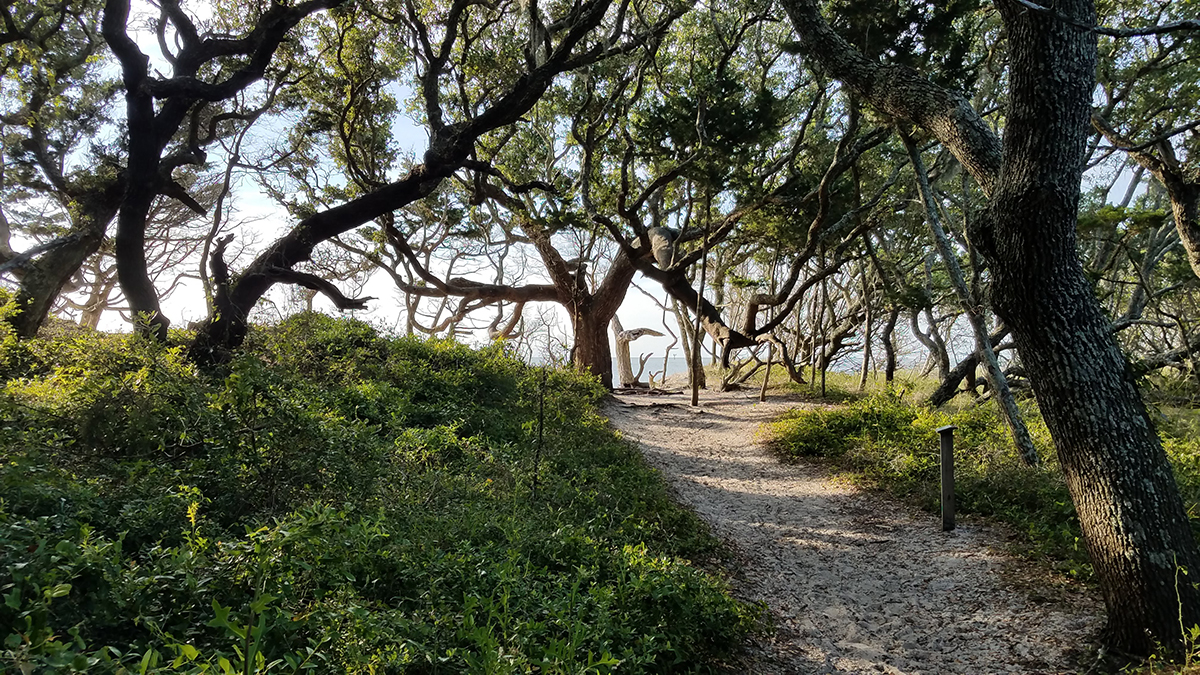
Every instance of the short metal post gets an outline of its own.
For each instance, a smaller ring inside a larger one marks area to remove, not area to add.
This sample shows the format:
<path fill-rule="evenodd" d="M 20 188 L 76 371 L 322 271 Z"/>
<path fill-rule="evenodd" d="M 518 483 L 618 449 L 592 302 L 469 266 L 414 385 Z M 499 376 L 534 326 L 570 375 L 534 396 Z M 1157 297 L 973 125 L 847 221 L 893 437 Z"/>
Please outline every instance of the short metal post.
<path fill-rule="evenodd" d="M 953 432 L 957 427 L 953 425 L 949 425 L 936 429 L 940 436 L 941 493 L 942 519 L 942 529 L 947 532 L 955 529 L 954 462 L 954 456 L 953 452 L 954 444 Z"/>

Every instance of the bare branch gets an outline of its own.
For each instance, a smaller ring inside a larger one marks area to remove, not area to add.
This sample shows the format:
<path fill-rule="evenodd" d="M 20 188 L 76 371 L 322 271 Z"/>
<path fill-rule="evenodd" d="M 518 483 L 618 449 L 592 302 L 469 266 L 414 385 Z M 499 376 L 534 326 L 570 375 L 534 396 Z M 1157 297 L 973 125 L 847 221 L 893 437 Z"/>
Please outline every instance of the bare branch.
<path fill-rule="evenodd" d="M 1054 9 L 1036 3 L 1031 0 L 1011 0 L 1018 4 L 1032 10 L 1049 15 L 1066 24 L 1101 35 L 1122 38 L 1139 37 L 1168 34 L 1174 32 L 1200 30 L 1200 20 L 1188 19 L 1149 27 L 1120 29 L 1082 23 L 1071 18 Z"/>

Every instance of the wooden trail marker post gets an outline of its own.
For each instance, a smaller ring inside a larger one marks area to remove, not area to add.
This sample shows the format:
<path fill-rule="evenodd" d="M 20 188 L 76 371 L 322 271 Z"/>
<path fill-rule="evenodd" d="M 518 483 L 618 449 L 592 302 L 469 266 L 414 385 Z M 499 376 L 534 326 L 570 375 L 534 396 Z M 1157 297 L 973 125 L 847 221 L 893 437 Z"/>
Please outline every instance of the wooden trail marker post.
<path fill-rule="evenodd" d="M 954 463 L 953 448 L 954 444 L 953 433 L 957 427 L 953 425 L 948 425 L 937 429 L 940 437 L 941 494 L 942 524 L 942 530 L 947 532 L 955 529 Z"/>

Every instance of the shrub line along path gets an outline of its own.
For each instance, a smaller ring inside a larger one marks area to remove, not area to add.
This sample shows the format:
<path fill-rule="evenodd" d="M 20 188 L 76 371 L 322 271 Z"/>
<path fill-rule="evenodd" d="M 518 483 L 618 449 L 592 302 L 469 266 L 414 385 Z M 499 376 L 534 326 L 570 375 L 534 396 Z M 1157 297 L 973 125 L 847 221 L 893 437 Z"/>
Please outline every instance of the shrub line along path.
<path fill-rule="evenodd" d="M 691 409 L 681 397 L 614 396 L 604 409 L 615 427 L 641 447 L 648 461 L 660 470 L 682 503 L 695 510 L 736 553 L 733 589 L 743 599 L 765 602 L 777 625 L 777 633 L 756 643 L 738 671 L 761 673 L 1072 673 L 1100 624 L 1101 607 L 1095 599 L 1034 566 L 1005 553 L 1005 533 L 961 518 L 956 531 L 942 533 L 939 516 L 910 508 L 885 495 L 832 480 L 819 465 L 781 462 L 763 445 L 760 427 L 789 409 L 806 405 L 776 396 L 761 404 L 748 392 L 703 393 L 700 409 Z"/>

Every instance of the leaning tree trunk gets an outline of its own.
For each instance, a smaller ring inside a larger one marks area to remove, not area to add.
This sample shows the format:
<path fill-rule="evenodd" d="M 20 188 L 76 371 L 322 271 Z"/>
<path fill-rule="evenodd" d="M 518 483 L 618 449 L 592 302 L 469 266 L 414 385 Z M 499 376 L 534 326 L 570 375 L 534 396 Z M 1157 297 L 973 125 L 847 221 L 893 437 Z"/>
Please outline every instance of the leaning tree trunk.
<path fill-rule="evenodd" d="M 41 255 L 24 267 L 16 297 L 22 311 L 8 319 L 21 338 L 33 337 L 44 322 L 50 310 L 64 287 L 89 257 L 97 252 L 101 246 L 106 230 L 117 213 L 125 187 L 124 178 L 116 177 L 109 180 L 97 180 L 97 186 L 74 194 L 76 213 L 71 233 L 62 238 L 62 244 Z"/>
<path fill-rule="evenodd" d="M 7 319 L 20 338 L 34 337 L 47 317 L 51 308 L 67 283 L 89 256 L 99 250 L 103 237 L 103 227 L 92 231 L 85 232 L 68 243 L 44 254 L 27 268 L 20 280 L 15 299 L 20 311 Z"/>
<path fill-rule="evenodd" d="M 1076 221 L 1096 62 L 1096 35 L 1010 2 L 997 3 L 1008 28 L 1011 68 L 1011 98 L 1003 145 L 1003 165 L 991 197 L 986 247 L 993 275 L 993 296 L 996 310 L 1011 330 L 1052 436 L 1108 608 L 1107 640 L 1112 647 L 1136 653 L 1150 653 L 1158 643 L 1177 652 L 1183 647 L 1180 630 L 1200 622 L 1200 593 L 1180 570 L 1200 571 L 1200 556 L 1170 466 L 1146 410 L 1131 371 L 1084 276 L 1076 247 Z M 1092 24 L 1096 16 L 1091 2 L 1074 0 L 1055 3 L 1055 8 L 1083 24 Z"/>
<path fill-rule="evenodd" d="M 910 136 L 902 132 L 901 136 L 916 174 L 919 191 L 926 208 L 926 219 L 933 235 L 935 244 L 942 258 L 952 284 L 967 316 L 975 338 L 977 355 L 983 361 L 988 380 L 1004 420 L 1019 454 L 1028 466 L 1037 466 L 1041 461 L 996 356 L 981 310 L 967 285 L 956 255 L 941 224 L 935 199 L 920 153 Z M 948 380 L 949 369 L 940 374 L 942 381 Z"/>
<path fill-rule="evenodd" d="M 69 281 L 79 270 L 86 260 L 100 249 L 108 225 L 116 215 L 124 181 L 114 181 L 109 185 L 79 200 L 78 226 L 64 238 L 65 242 L 45 253 L 29 264 L 22 275 L 15 299 L 22 311 L 8 319 L 21 338 L 33 337 L 44 322 L 53 304 Z"/>
<path fill-rule="evenodd" d="M 1147 654 L 1159 643 L 1178 653 L 1184 648 L 1180 628 L 1200 623 L 1200 592 L 1187 580 L 1180 583 L 1179 569 L 1200 570 L 1200 558 L 1170 465 L 1150 421 L 1133 377 L 1085 276 L 1076 249 L 1077 214 L 1095 77 L 1097 49 L 1095 33 L 1079 26 L 1095 25 L 1095 8 L 1092 0 L 1056 0 L 1046 12 L 1015 0 L 996 0 L 1008 37 L 1010 86 L 1006 126 L 1002 142 L 964 98 L 905 67 L 885 66 L 860 54 L 827 24 L 816 0 L 782 0 L 801 39 L 801 52 L 885 114 L 913 122 L 935 135 L 975 177 L 989 198 L 987 217 L 976 222 L 971 237 L 993 273 L 992 293 L 995 310 L 1010 328 L 1052 436 L 1108 608 L 1107 642 L 1116 649 Z"/>

